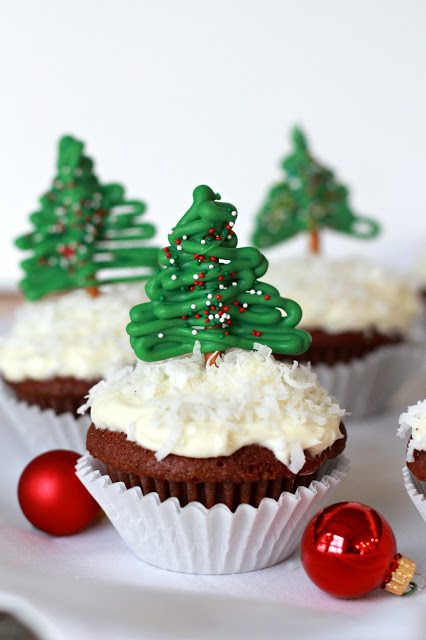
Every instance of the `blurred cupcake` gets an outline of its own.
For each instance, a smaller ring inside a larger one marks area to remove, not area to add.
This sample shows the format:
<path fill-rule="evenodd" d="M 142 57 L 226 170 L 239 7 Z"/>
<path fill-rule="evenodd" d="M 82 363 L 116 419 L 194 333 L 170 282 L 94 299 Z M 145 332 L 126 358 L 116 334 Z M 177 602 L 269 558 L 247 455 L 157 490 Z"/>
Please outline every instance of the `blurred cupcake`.
<path fill-rule="evenodd" d="M 303 309 L 302 327 L 312 335 L 312 345 L 299 359 L 316 364 L 334 365 L 339 362 L 347 363 L 356 358 L 361 358 L 380 347 L 398 344 L 408 339 L 414 322 L 421 311 L 414 288 L 390 269 L 367 260 L 358 258 L 344 259 L 328 259 L 317 255 L 303 258 L 291 258 L 269 266 L 268 275 L 270 282 L 291 297 L 296 297 Z"/>
<path fill-rule="evenodd" d="M 294 549 L 306 521 L 341 480 L 348 466 L 339 456 L 347 443 L 342 419 L 344 412 L 318 383 L 309 367 L 276 362 L 270 352 L 301 353 L 309 346 L 310 336 L 296 327 L 302 314 L 298 303 L 280 296 L 274 287 L 257 279 L 266 273 L 267 262 L 259 251 L 250 247 L 238 248 L 233 228 L 237 210 L 231 204 L 219 202 L 219 196 L 204 185 L 194 190 L 194 203 L 169 234 L 169 243 L 159 257 L 165 268 L 149 280 L 145 290 L 151 301 L 132 308 L 127 330 L 139 362 L 134 369 L 128 366 L 94 387 L 89 395 L 92 423 L 87 436 L 88 456 L 82 459 L 77 474 L 102 507 L 124 540 L 140 558 L 163 568 L 194 573 L 228 573 L 253 570 L 279 562 Z"/>
<path fill-rule="evenodd" d="M 75 416 L 90 388 L 109 373 L 126 365 L 136 363 L 136 358 L 129 344 L 125 330 L 128 319 L 128 308 L 145 297 L 143 284 L 111 285 L 103 287 L 99 296 L 93 297 L 84 290 L 74 291 L 55 298 L 26 303 L 19 308 L 10 331 L 0 338 L 0 370 L 7 387 L 12 390 L 17 398 L 31 405 L 37 405 L 42 409 L 52 408 L 57 414 L 69 412 Z"/>
<path fill-rule="evenodd" d="M 416 278 L 419 284 L 420 293 L 426 303 L 426 251 L 424 251 L 420 257 L 416 265 Z"/>
<path fill-rule="evenodd" d="M 408 493 L 425 521 L 426 521 L 426 400 L 422 400 L 415 405 L 409 407 L 407 411 L 400 416 L 397 435 L 403 439 L 408 432 L 410 435 L 406 452 L 406 467 L 403 471 L 404 482 Z"/>
<path fill-rule="evenodd" d="M 142 201 L 126 199 L 124 188 L 119 184 L 102 184 L 95 173 L 93 162 L 84 152 L 84 143 L 70 136 L 65 136 L 59 140 L 56 174 L 49 189 L 40 199 L 39 210 L 30 215 L 31 231 L 16 239 L 15 244 L 27 254 L 21 264 L 24 274 L 19 287 L 28 301 L 18 312 L 11 331 L 0 340 L 0 371 L 4 381 L 1 408 L 22 444 L 35 455 L 46 449 L 59 447 L 83 450 L 87 421 L 83 419 L 76 425 L 77 410 L 92 385 L 113 369 L 135 361 L 125 335 L 127 309 L 144 295 L 142 283 L 156 270 L 158 249 L 145 244 L 156 232 L 152 224 L 141 221 L 146 207 Z"/>

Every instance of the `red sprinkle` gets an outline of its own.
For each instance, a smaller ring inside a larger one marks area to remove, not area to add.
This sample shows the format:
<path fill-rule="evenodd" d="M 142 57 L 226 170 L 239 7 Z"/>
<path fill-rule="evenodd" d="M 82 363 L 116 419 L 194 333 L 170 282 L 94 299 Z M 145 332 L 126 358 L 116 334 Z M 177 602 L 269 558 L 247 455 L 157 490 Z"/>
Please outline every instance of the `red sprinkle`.
<path fill-rule="evenodd" d="M 234 301 L 234 303 L 232 303 L 236 306 L 239 306 L 239 302 L 238 301 Z"/>
<path fill-rule="evenodd" d="M 257 337 L 260 337 L 262 335 L 260 331 L 257 331 L 256 334 Z"/>
<path fill-rule="evenodd" d="M 190 291 L 193 291 L 194 290 L 194 286 L 191 285 L 189 288 Z"/>
<path fill-rule="evenodd" d="M 197 313 L 193 316 L 197 319 L 201 318 L 200 317 L 200 314 Z"/>
<path fill-rule="evenodd" d="M 186 314 L 185 316 L 182 316 L 182 319 L 186 320 L 187 318 Z"/>
<path fill-rule="evenodd" d="M 217 294 L 216 297 L 219 301 L 222 297 L 220 294 Z"/>
<path fill-rule="evenodd" d="M 223 315 L 224 312 L 221 310 L 219 310 L 218 313 L 219 316 Z"/>
<path fill-rule="evenodd" d="M 207 318 L 205 318 L 205 322 L 208 323 L 209 321 L 209 319 Z"/>
<path fill-rule="evenodd" d="M 264 296 L 266 300 L 269 300 L 270 299 L 270 295 L 266 295 Z"/>
<path fill-rule="evenodd" d="M 230 320 L 229 320 L 225 323 L 229 325 L 233 322 Z"/>
<path fill-rule="evenodd" d="M 256 331 L 254 330 L 252 330 L 252 335 L 256 335 Z"/>
<path fill-rule="evenodd" d="M 245 310 L 245 308 L 244 307 L 240 307 L 239 311 L 241 312 L 239 313 L 243 313 Z"/>
<path fill-rule="evenodd" d="M 230 230 L 231 228 L 230 224 L 229 223 L 226 225 L 226 229 Z"/>
<path fill-rule="evenodd" d="M 210 309 L 213 311 L 217 310 L 215 309 L 217 308 L 213 305 L 209 307 L 211 308 Z"/>
<path fill-rule="evenodd" d="M 215 238 L 217 241 L 221 240 L 221 236 L 220 235 L 216 235 Z"/>
<path fill-rule="evenodd" d="M 210 312 L 208 310 L 204 310 L 204 314 L 208 315 L 207 314 Z"/>
<path fill-rule="evenodd" d="M 197 254 L 193 254 L 193 258 L 196 259 L 198 259 L 198 255 Z"/>
<path fill-rule="evenodd" d="M 166 253 L 166 257 L 169 258 L 171 257 L 171 254 L 170 253 Z"/>
<path fill-rule="evenodd" d="M 219 281 L 223 281 L 224 277 L 223 275 L 222 275 L 218 277 Z"/>
<path fill-rule="evenodd" d="M 199 276 L 200 278 L 204 278 L 205 276 L 205 274 L 204 273 L 200 273 Z"/>
<path fill-rule="evenodd" d="M 212 261 L 216 261 L 218 259 L 214 256 L 211 256 L 210 260 Z"/>
<path fill-rule="evenodd" d="M 169 247 L 165 247 L 163 250 L 163 251 L 168 252 L 169 251 Z"/>
<path fill-rule="evenodd" d="M 229 335 L 229 331 L 224 331 L 225 336 L 226 335 Z"/>
<path fill-rule="evenodd" d="M 224 306 L 223 310 L 224 308 L 224 311 L 228 311 L 229 310 L 229 306 Z"/>
<path fill-rule="evenodd" d="M 177 239 L 176 242 L 176 244 L 180 245 L 181 244 L 181 240 L 179 239 Z"/>
<path fill-rule="evenodd" d="M 214 228 L 210 228 L 209 231 L 210 234 L 213 234 L 214 232 Z"/>
<path fill-rule="evenodd" d="M 236 276 L 236 274 L 237 273 L 233 272 L 231 274 L 232 277 Z"/>
<path fill-rule="evenodd" d="M 205 256 L 201 255 L 197 258 L 201 261 L 204 261 L 204 257 Z"/>

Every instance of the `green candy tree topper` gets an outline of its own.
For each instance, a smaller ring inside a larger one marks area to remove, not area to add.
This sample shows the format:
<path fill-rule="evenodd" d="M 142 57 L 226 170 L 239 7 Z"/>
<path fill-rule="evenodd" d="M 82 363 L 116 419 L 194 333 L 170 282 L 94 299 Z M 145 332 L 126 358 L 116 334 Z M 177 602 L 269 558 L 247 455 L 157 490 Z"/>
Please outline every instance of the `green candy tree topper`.
<path fill-rule="evenodd" d="M 300 129 L 296 128 L 292 131 L 293 151 L 281 162 L 285 175 L 284 180 L 273 186 L 268 193 L 266 200 L 256 218 L 256 227 L 253 237 L 253 243 L 260 248 L 266 248 L 286 240 L 302 232 L 309 232 L 311 253 L 319 252 L 319 233 L 322 229 L 327 228 L 361 238 L 373 238 L 381 231 L 378 223 L 369 218 L 355 215 L 349 204 L 349 196 L 347 188 L 337 182 L 333 172 L 316 161 L 310 153 L 306 139 Z"/>
<path fill-rule="evenodd" d="M 84 144 L 69 135 L 59 141 L 57 173 L 50 190 L 40 198 L 40 209 L 29 217 L 34 231 L 16 238 L 15 243 L 20 249 L 31 252 L 32 256 L 21 263 L 25 275 L 19 285 L 27 299 L 35 300 L 47 294 L 77 287 L 86 288 L 95 295 L 99 284 L 147 279 L 155 270 L 158 248 L 145 246 L 145 241 L 154 235 L 155 229 L 152 224 L 141 222 L 140 218 L 146 209 L 144 203 L 137 200 L 126 200 L 123 186 L 119 184 L 101 184 L 93 170 L 93 161 L 84 154 Z"/>
<path fill-rule="evenodd" d="M 258 249 L 251 247 L 237 248 L 237 238 L 233 229 L 237 214 L 235 206 L 220 201 L 220 196 L 202 184 L 193 191 L 193 204 L 168 235 L 169 245 L 159 252 L 159 261 L 165 268 L 151 277 L 146 285 L 146 292 L 151 301 L 132 307 L 130 314 L 131 321 L 127 328 L 132 346 L 138 358 L 147 361 L 160 360 L 192 352 L 195 342 L 199 340 L 202 353 L 207 354 L 235 347 L 252 350 L 255 341 L 267 345 L 275 352 L 297 355 L 306 351 L 310 343 L 310 334 L 295 328 L 302 316 L 300 306 L 292 300 L 281 297 L 277 289 L 259 279 L 267 272 L 268 262 Z"/>

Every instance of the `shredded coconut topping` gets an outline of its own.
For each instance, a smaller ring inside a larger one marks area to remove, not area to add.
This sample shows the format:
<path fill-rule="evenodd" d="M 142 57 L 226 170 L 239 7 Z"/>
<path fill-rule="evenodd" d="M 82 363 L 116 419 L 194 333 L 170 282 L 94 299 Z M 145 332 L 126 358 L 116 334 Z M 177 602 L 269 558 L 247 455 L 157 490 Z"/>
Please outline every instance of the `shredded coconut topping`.
<path fill-rule="evenodd" d="M 124 431 L 130 436 L 125 426 L 128 419 L 136 423 L 134 439 L 142 446 L 156 451 L 157 458 L 161 459 L 171 453 L 193 457 L 213 457 L 219 455 L 229 455 L 242 446 L 258 443 L 273 450 L 276 456 L 295 473 L 303 466 L 305 459 L 303 449 L 318 454 L 340 437 L 339 425 L 344 412 L 318 382 L 316 376 L 308 366 L 278 362 L 271 355 L 271 349 L 262 345 L 255 345 L 257 351 L 232 350 L 217 359 L 217 366 L 206 366 L 198 344 L 191 356 L 152 363 L 138 362 L 135 368 L 127 367 L 92 388 L 87 402 L 80 412 L 92 406 L 92 419 L 98 427 Z"/>
<path fill-rule="evenodd" d="M 103 377 L 127 364 L 135 364 L 136 357 L 131 347 L 125 329 L 129 321 L 129 308 L 147 299 L 144 290 L 144 283 L 105 286 L 98 297 L 92 297 L 84 290 L 75 291 L 58 297 L 35 302 L 26 302 L 18 311 L 12 328 L 9 333 L 0 339 L 0 369 L 5 377 L 12 381 L 20 381 L 26 378 L 45 379 L 57 376 L 71 376 L 81 379 L 87 379 Z"/>
<path fill-rule="evenodd" d="M 399 333 L 407 333 L 416 317 L 420 312 L 420 306 L 414 288 L 398 275 L 382 265 L 358 258 L 335 260 L 329 260 L 319 255 L 302 258 L 294 258 L 271 264 L 268 270 L 268 282 L 276 286 L 283 295 L 297 301 L 303 309 L 303 316 L 300 326 L 309 329 L 322 329 L 332 333 L 347 331 L 358 331 L 375 329 L 386 334 Z"/>
<path fill-rule="evenodd" d="M 415 405 L 409 407 L 406 412 L 401 415 L 399 419 L 399 427 L 396 434 L 401 438 L 404 438 L 409 430 L 412 430 L 411 435 L 412 437 L 407 448 L 406 458 L 408 462 L 413 462 L 414 460 L 413 454 L 415 450 L 426 450 L 426 400 L 420 401 Z"/>

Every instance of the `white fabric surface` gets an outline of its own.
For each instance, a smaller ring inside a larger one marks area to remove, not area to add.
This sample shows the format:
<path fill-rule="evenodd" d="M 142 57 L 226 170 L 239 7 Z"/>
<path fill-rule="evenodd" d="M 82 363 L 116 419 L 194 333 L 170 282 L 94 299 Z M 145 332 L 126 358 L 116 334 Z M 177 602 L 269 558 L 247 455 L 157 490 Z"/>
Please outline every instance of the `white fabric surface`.
<path fill-rule="evenodd" d="M 1 423 L 0 431 L 3 455 L 0 474 L 0 608 L 14 611 L 34 629 L 43 640 L 83 640 L 100 636 L 103 640 L 200 639 L 219 638 L 289 638 L 327 640 L 344 637 L 348 640 L 393 639 L 409 633 L 410 640 L 425 638 L 426 618 L 426 589 L 409 598 L 398 598 L 379 590 L 357 601 L 344 601 L 332 598 L 315 587 L 305 575 L 297 551 L 285 562 L 271 568 L 246 574 L 223 576 L 194 576 L 169 572 L 152 567 L 139 560 L 129 551 L 107 520 L 73 537 L 53 538 L 34 530 L 21 513 L 16 496 L 17 480 L 28 459 L 8 436 L 7 424 Z M 334 494 L 333 501 L 354 500 L 366 503 L 380 511 L 393 527 L 400 551 L 417 562 L 419 571 L 426 575 L 426 527 L 405 490 L 401 474 L 405 451 L 404 445 L 395 435 L 399 413 L 406 408 L 402 404 L 398 412 L 360 422 L 347 419 L 349 440 L 346 452 L 352 463 L 352 470 Z"/>

